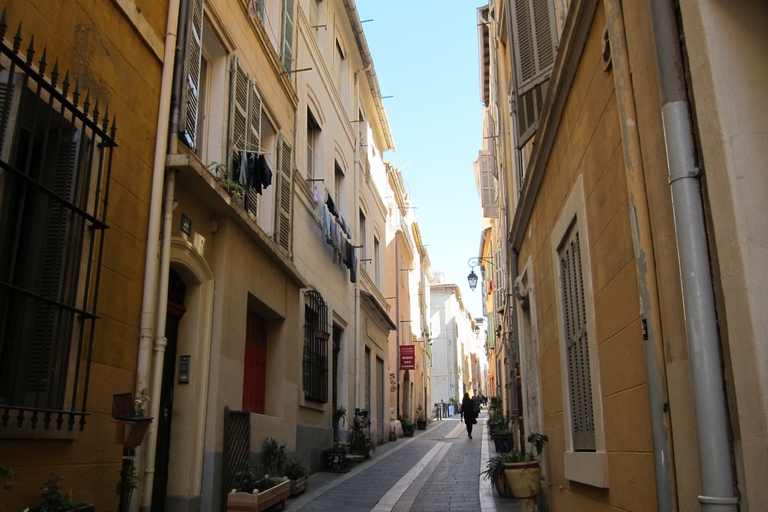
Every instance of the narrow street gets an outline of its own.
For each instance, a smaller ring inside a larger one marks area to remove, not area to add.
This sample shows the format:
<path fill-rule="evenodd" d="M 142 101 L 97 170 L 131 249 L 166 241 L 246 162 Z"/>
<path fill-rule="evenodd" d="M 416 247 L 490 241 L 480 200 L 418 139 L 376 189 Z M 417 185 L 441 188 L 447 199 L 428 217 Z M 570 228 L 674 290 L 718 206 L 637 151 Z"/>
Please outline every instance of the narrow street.
<path fill-rule="evenodd" d="M 355 467 L 346 474 L 319 472 L 310 477 L 307 491 L 297 499 L 288 501 L 287 511 L 353 511 L 400 512 L 477 511 L 490 512 L 498 510 L 519 511 L 517 500 L 500 498 L 494 493 L 490 484 L 479 476 L 493 447 L 485 425 L 487 411 L 483 411 L 473 430 L 473 440 L 467 437 L 465 425 L 457 416 L 431 423 L 426 431 L 416 431 L 413 438 L 402 438 L 378 447 L 372 459 Z"/>

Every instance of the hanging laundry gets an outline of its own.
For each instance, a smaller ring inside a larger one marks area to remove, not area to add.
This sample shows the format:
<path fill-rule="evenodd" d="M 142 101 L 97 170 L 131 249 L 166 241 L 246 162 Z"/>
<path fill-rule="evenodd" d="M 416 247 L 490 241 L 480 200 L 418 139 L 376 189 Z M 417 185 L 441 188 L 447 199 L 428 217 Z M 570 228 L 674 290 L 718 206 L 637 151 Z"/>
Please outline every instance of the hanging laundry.
<path fill-rule="evenodd" d="M 253 186 L 258 194 L 262 195 L 262 189 L 268 188 L 271 185 L 273 172 L 269 166 L 264 155 L 261 154 L 254 158 L 254 171 Z"/>
<path fill-rule="evenodd" d="M 245 188 L 249 188 L 247 176 L 248 170 L 247 160 L 250 155 L 243 153 L 239 159 L 239 163 L 238 172 L 239 174 L 238 179 L 238 183 Z"/>
<path fill-rule="evenodd" d="M 338 210 L 337 212 L 336 206 L 328 191 L 326 190 L 326 203 L 328 207 L 330 213 L 336 217 L 340 216 L 339 215 Z"/>
<path fill-rule="evenodd" d="M 357 273 L 356 256 L 354 247 L 352 247 L 351 255 L 350 260 L 350 280 L 352 283 L 356 283 L 357 277 Z"/>

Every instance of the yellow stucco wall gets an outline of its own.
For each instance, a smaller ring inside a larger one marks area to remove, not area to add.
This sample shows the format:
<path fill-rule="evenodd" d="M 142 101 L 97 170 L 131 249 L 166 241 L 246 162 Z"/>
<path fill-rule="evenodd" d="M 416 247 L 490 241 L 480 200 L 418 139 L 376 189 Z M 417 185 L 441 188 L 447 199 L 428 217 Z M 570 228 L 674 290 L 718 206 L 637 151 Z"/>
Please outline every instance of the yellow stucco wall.
<path fill-rule="evenodd" d="M 520 265 L 532 260 L 537 319 L 541 402 L 544 430 L 551 440 L 544 451 L 549 490 L 550 510 L 655 510 L 654 473 L 642 333 L 640 326 L 638 294 L 618 110 L 612 73 L 603 70 L 600 45 L 605 16 L 601 5 L 597 10 L 565 108 L 519 253 Z M 558 327 L 557 272 L 553 267 L 552 240 L 554 226 L 580 176 L 583 181 L 586 231 L 590 261 L 582 263 L 592 269 L 583 278 L 591 278 L 599 385 L 601 404 L 609 487 L 602 489 L 566 480 L 563 454 L 565 449 L 563 371 L 560 358 L 564 343 Z"/>

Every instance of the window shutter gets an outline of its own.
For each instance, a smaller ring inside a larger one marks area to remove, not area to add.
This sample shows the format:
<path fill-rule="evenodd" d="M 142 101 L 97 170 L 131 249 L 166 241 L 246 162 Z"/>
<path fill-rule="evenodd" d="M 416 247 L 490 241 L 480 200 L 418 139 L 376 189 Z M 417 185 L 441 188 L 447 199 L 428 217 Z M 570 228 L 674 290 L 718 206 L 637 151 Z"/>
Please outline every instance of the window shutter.
<path fill-rule="evenodd" d="M 483 215 L 487 218 L 498 218 L 499 214 L 497 198 L 497 188 L 496 179 L 493 173 L 494 164 L 492 152 L 487 151 L 481 151 L 479 157 L 479 161 L 481 185 L 481 205 L 483 209 Z"/>
<path fill-rule="evenodd" d="M 557 35 L 554 11 L 551 0 L 515 0 L 512 4 L 513 11 L 512 15 L 513 51 L 514 65 L 516 77 L 516 105 L 518 128 L 516 135 L 516 148 L 522 147 L 535 133 L 546 92 L 546 83 L 551 73 L 554 62 Z"/>
<path fill-rule="evenodd" d="M 257 88 L 254 83 L 249 83 L 248 108 L 247 149 L 253 151 L 261 151 L 260 141 L 261 131 L 262 101 Z M 258 211 L 257 202 L 257 194 L 255 190 L 250 190 L 248 194 L 246 202 L 246 210 L 255 217 Z M 241 182 L 244 183 L 244 179 L 241 175 Z"/>
<path fill-rule="evenodd" d="M 183 124 L 181 128 L 182 139 L 190 148 L 195 148 L 199 99 L 199 90 L 202 44 L 203 14 L 203 0 L 191 0 L 190 16 L 187 22 L 186 41 L 186 52 L 184 64 L 184 72 L 185 80 L 181 108 L 181 114 L 180 119 Z"/>
<path fill-rule="evenodd" d="M 284 4 L 282 30 L 282 47 L 281 56 L 284 67 L 287 71 L 291 70 L 293 58 L 293 52 L 294 4 L 294 0 L 284 0 Z"/>
<path fill-rule="evenodd" d="M 579 237 L 579 233 L 574 228 L 567 238 L 560 251 L 561 279 L 568 373 L 573 445 L 574 451 L 594 451 L 596 447 L 592 395 L 585 302 Z"/>
<path fill-rule="evenodd" d="M 263 24 L 263 22 L 266 16 L 266 0 L 257 0 L 257 9 L 258 15 Z"/>
<path fill-rule="evenodd" d="M 79 249 L 83 235 L 73 232 L 72 217 L 70 210 L 57 200 L 49 199 L 46 210 L 46 234 L 40 254 L 36 291 L 40 296 L 75 307 L 76 300 L 72 288 L 64 286 L 68 271 L 79 268 Z M 32 328 L 32 341 L 25 373 L 26 379 L 25 389 L 29 393 L 48 393 L 60 389 L 62 383 L 57 381 L 57 376 L 67 374 L 62 365 L 68 364 L 67 354 L 54 353 L 57 336 L 64 336 L 72 326 L 72 315 L 52 306 L 46 302 L 38 301 L 35 310 L 35 321 Z M 56 160 L 56 166 L 51 185 L 52 192 L 66 200 L 77 203 L 75 177 L 80 159 L 81 131 L 63 132 Z M 53 400 L 59 406 L 58 399 Z"/>
<path fill-rule="evenodd" d="M 278 189 L 276 222 L 275 241 L 281 247 L 289 254 L 290 248 L 291 219 L 292 183 L 292 148 L 281 134 L 279 138 L 277 147 L 278 153 L 277 163 L 278 171 Z"/>
<path fill-rule="evenodd" d="M 230 99 L 230 142 L 231 148 L 235 151 L 242 151 L 246 149 L 246 145 L 248 141 L 248 114 L 249 84 L 248 75 L 238 58 L 233 55 L 232 66 L 232 75 Z"/>
<path fill-rule="evenodd" d="M 12 143 L 15 132 L 16 121 L 21 95 L 21 89 L 19 85 L 22 75 L 21 73 L 15 73 L 11 76 L 7 70 L 2 70 L 0 73 L 0 159 L 5 162 L 10 162 L 10 158 Z"/>

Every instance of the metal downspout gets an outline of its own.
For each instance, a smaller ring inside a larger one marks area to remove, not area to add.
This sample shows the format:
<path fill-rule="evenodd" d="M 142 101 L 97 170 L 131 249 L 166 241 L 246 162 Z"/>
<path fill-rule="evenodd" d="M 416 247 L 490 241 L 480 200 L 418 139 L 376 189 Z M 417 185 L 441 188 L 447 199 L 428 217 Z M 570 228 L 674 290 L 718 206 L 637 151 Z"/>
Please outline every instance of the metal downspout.
<path fill-rule="evenodd" d="M 657 511 L 662 512 L 672 512 L 675 508 L 675 482 L 671 459 L 672 448 L 668 414 L 664 354 L 660 332 L 661 323 L 650 217 L 647 200 L 634 94 L 631 75 L 621 0 L 604 0 L 613 71 L 622 137 L 629 202 L 629 209 L 639 290 L 640 311 L 644 334 L 644 343 L 654 461 Z"/>
<path fill-rule="evenodd" d="M 649 0 L 661 92 L 663 123 L 674 215 L 692 379 L 697 434 L 698 438 L 701 491 L 699 498 L 702 512 L 737 511 L 738 500 L 734 494 L 733 481 L 727 425 L 727 413 L 722 365 L 716 319 L 716 311 L 704 215 L 696 158 L 693 130 L 684 74 L 684 68 L 674 8 L 670 0 Z"/>
<path fill-rule="evenodd" d="M 163 183 L 165 174 L 166 147 L 168 138 L 171 96 L 173 79 L 179 15 L 180 0 L 169 0 L 163 63 L 153 165 L 153 174 L 151 191 L 142 304 L 139 332 L 139 348 L 137 357 L 136 396 L 150 386 L 150 360 L 157 302 L 157 282 L 159 265 L 158 254 L 163 203 Z M 142 505 L 146 502 L 147 493 L 151 504 L 152 479 L 148 478 L 142 490 Z M 156 432 L 157 422 L 152 425 L 151 432 Z M 155 399 L 151 404 L 158 402 L 160 397 L 152 395 Z"/>

